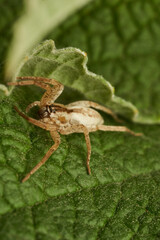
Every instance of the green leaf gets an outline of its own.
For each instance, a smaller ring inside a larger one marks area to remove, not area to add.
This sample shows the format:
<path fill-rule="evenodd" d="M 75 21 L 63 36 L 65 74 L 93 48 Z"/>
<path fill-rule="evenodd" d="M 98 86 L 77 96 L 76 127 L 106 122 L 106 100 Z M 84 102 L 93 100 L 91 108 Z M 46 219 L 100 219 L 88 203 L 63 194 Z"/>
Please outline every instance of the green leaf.
<path fill-rule="evenodd" d="M 128 134 L 122 133 L 95 132 L 90 134 L 92 146 L 91 164 L 92 176 L 88 175 L 86 169 L 86 148 L 84 136 L 81 134 L 73 134 L 66 136 L 61 136 L 62 143 L 58 149 L 42 167 L 24 184 L 20 183 L 22 177 L 38 163 L 53 143 L 49 133 L 28 123 L 14 111 L 13 106 L 18 104 L 20 109 L 24 109 L 31 102 L 40 97 L 40 92 L 32 87 L 18 87 L 13 90 L 11 95 L 2 99 L 0 103 L 0 122 L 1 126 L 0 131 L 0 159 L 1 163 L 0 172 L 0 215 L 0 239 L 4 240 L 13 239 L 22 239 L 26 240 L 39 239 L 108 239 L 131 239 L 132 237 L 136 239 L 156 239 L 155 236 L 159 236 L 159 217 L 160 165 L 159 158 L 160 152 L 159 143 L 158 126 L 127 125 L 133 130 L 146 132 L 151 137 L 135 137 Z M 113 120 L 109 118 L 104 114 L 105 123 L 111 125 L 115 124 Z M 72 101 L 75 97 L 74 92 L 70 91 L 70 98 Z M 64 93 L 64 99 L 68 93 Z"/>
<path fill-rule="evenodd" d="M 159 15 L 160 9 L 160 0 L 155 0 L 151 1 L 145 0 L 140 0 L 136 1 L 132 0 L 125 1 L 127 0 L 117 1 L 119 0 L 105 1 L 97 0 L 90 4 L 66 21 L 59 27 L 46 37 L 55 41 L 57 48 L 62 48 L 70 46 L 79 48 L 86 52 L 89 60 L 88 64 L 88 68 L 93 72 L 101 75 L 111 83 L 115 87 L 116 95 L 128 101 L 129 101 L 137 107 L 140 113 L 135 120 L 136 122 L 153 123 L 160 123 L 160 86 L 159 82 L 160 76 L 160 47 L 159 43 L 160 39 L 160 27 L 159 23 L 160 19 Z"/>
<path fill-rule="evenodd" d="M 72 47 L 64 49 L 56 49 L 53 40 L 47 40 L 36 48 L 31 55 L 27 56 L 24 60 L 17 75 L 20 76 L 44 76 L 50 78 L 54 78 L 60 82 L 64 85 L 80 92 L 84 99 L 85 98 L 93 101 L 98 102 L 109 107 L 114 111 L 124 116 L 134 120 L 138 114 L 138 110 L 131 103 L 119 98 L 114 95 L 114 88 L 103 77 L 88 71 L 86 64 L 88 60 L 87 58 L 87 54 L 78 49 Z"/>
<path fill-rule="evenodd" d="M 26 56 L 20 67 L 20 69 L 17 74 L 19 76 L 44 76 L 50 78 L 54 78 L 66 86 L 79 91 L 85 98 L 93 101 L 98 102 L 108 107 L 118 114 L 135 122 L 142 123 L 159 123 L 160 119 L 159 117 L 155 119 L 155 116 L 146 116 L 142 113 L 139 113 L 138 110 L 132 103 L 128 102 L 114 94 L 114 89 L 109 82 L 106 81 L 102 76 L 94 74 L 88 70 L 86 65 L 88 60 L 86 53 L 78 49 L 71 47 L 66 48 L 62 49 L 56 49 L 54 42 L 51 40 L 47 40 L 41 44 L 28 56 Z"/>
<path fill-rule="evenodd" d="M 15 87 L 10 97 L 0 97 L 0 240 L 46 240 L 73 239 L 86 240 L 125 240 L 157 240 L 160 236 L 160 163 L 159 159 L 160 153 L 160 130 L 158 125 L 140 125 L 126 122 L 126 126 L 135 131 L 144 133 L 145 137 L 136 137 L 123 133 L 94 132 L 90 134 L 92 148 L 91 163 L 92 175 L 88 176 L 86 170 L 86 146 L 83 134 L 74 134 L 67 136 L 61 136 L 62 143 L 58 149 L 50 158 L 32 177 L 28 182 L 21 185 L 20 181 L 25 175 L 30 170 L 39 162 L 53 143 L 49 134 L 45 131 L 28 123 L 15 112 L 13 106 L 17 105 L 23 112 L 28 104 L 39 99 L 43 94 L 37 87 Z M 150 1 L 146 0 L 129 1 L 123 0 L 102 1 L 96 0 L 82 10 L 71 17 L 53 33 L 53 39 L 56 39 L 56 47 L 61 48 L 72 46 L 84 50 L 89 56 L 89 69 L 98 74 L 102 75 L 116 86 L 117 95 L 134 103 L 139 108 L 141 112 L 152 120 L 158 121 L 159 111 L 159 39 L 159 0 Z M 83 95 L 76 91 L 66 87 L 64 93 L 58 101 L 66 102 L 84 99 Z M 115 125 L 114 121 L 104 113 L 103 115 L 106 125 Z M 37 117 L 36 110 L 29 114 L 33 117 Z M 149 31 L 149 36 L 145 35 L 143 31 Z"/>
<path fill-rule="evenodd" d="M 40 41 L 50 30 L 54 28 L 63 21 L 70 15 L 86 4 L 92 0 L 73 0 L 68 4 L 68 0 L 62 0 L 58 1 L 48 0 L 43 1 L 43 0 L 25 0 L 26 7 L 25 8 L 25 13 L 17 22 L 15 26 L 14 35 L 9 54 L 6 69 L 6 73 L 7 77 L 12 77 L 15 73 L 15 69 L 18 65 L 20 61 L 23 57 L 26 51 L 30 50 L 34 46 L 36 42 Z"/>

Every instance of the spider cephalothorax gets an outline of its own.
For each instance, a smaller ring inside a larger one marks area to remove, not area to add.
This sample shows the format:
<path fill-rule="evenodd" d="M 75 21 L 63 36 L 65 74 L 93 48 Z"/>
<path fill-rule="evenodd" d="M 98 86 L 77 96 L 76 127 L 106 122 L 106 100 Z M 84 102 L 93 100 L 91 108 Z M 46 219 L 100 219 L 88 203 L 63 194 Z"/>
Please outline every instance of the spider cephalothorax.
<path fill-rule="evenodd" d="M 56 111 L 53 104 L 51 105 L 47 105 L 40 108 L 38 112 L 41 119 L 45 118 L 49 118 L 51 115 L 51 114 L 56 112 Z"/>
<path fill-rule="evenodd" d="M 39 163 L 30 171 L 22 181 L 23 182 L 29 179 L 31 175 L 39 169 L 47 160 L 51 155 L 58 147 L 60 143 L 60 137 L 59 133 L 65 135 L 77 132 L 78 133 L 84 133 L 85 138 L 88 152 L 87 157 L 87 167 L 89 175 L 91 172 L 89 164 L 90 160 L 91 152 L 91 147 L 89 135 L 89 132 L 93 132 L 99 130 L 106 131 L 110 131 L 127 132 L 133 135 L 138 136 L 143 135 L 140 133 L 135 133 L 129 129 L 124 126 L 111 126 L 103 125 L 103 118 L 95 109 L 103 111 L 111 115 L 115 120 L 119 121 L 116 115 L 109 109 L 94 102 L 88 101 L 79 101 L 71 103 L 67 105 L 59 104 L 54 102 L 62 92 L 65 87 L 60 83 L 54 79 L 50 79 L 41 77 L 25 76 L 27 77 L 17 77 L 22 81 L 18 82 L 11 82 L 7 85 L 35 85 L 40 87 L 46 90 L 40 101 L 36 101 L 32 103 L 26 108 L 26 113 L 33 107 L 37 105 L 39 106 L 39 111 L 40 119 L 38 120 L 29 117 L 21 112 L 15 107 L 15 109 L 19 114 L 21 116 L 31 123 L 44 129 L 51 132 L 50 133 L 55 143 L 49 150 Z M 54 87 L 49 86 L 53 85 Z"/>

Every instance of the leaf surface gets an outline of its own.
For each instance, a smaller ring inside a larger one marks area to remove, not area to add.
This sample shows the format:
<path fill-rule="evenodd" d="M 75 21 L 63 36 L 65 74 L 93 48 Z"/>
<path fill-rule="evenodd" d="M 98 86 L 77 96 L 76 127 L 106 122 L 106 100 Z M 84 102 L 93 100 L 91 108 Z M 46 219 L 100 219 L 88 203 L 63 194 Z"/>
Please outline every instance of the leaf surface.
<path fill-rule="evenodd" d="M 73 89 L 80 92 L 81 95 L 84 96 L 83 98 L 98 102 L 109 107 L 114 111 L 124 116 L 134 120 L 138 114 L 138 110 L 131 103 L 119 98 L 114 95 L 114 88 L 101 76 L 88 71 L 86 64 L 88 60 L 87 58 L 87 54 L 78 49 L 70 47 L 63 49 L 56 49 L 53 40 L 48 40 L 36 47 L 36 48 L 31 55 L 27 56 L 24 60 L 17 75 L 20 76 L 39 76 L 51 78 L 54 78 L 60 82 L 64 85 Z"/>
<path fill-rule="evenodd" d="M 23 112 L 27 105 L 35 100 L 39 100 L 43 93 L 37 87 L 16 87 L 9 97 L 0 97 L 0 239 L 5 240 L 46 240 L 72 239 L 85 240 L 118 240 L 158 240 L 160 235 L 160 163 L 159 159 L 160 153 L 160 130 L 158 125 L 140 125 L 126 122 L 125 125 L 136 132 L 143 132 L 145 137 L 136 137 L 123 133 L 94 132 L 90 134 L 92 147 L 91 164 L 92 175 L 88 176 L 86 170 L 86 146 L 83 134 L 74 134 L 67 136 L 61 136 L 62 143 L 58 149 L 50 158 L 44 166 L 39 169 L 26 184 L 21 184 L 20 179 L 39 162 L 53 143 L 49 134 L 45 131 L 28 123 L 14 111 L 13 106 L 18 106 Z M 102 75 L 116 87 L 116 94 L 132 102 L 139 108 L 141 113 L 153 121 L 158 121 L 159 111 L 159 43 L 159 0 L 150 1 L 146 0 L 131 1 L 103 1 L 97 0 L 71 17 L 52 34 L 58 48 L 72 46 L 84 50 L 89 56 L 89 69 L 98 74 Z M 84 95 L 75 90 L 66 87 L 64 93 L 58 101 L 67 102 L 84 99 Z M 106 125 L 117 125 L 114 121 L 106 114 L 102 114 Z M 36 109 L 29 114 L 33 117 L 37 116 Z M 130 48 L 130 56 L 126 50 Z M 145 36 L 144 31 L 149 32 Z"/>
<path fill-rule="evenodd" d="M 0 180 L 1 198 L 0 211 L 1 215 L 0 238 L 3 239 L 60 239 L 117 239 L 148 239 L 146 238 L 154 239 L 159 233 L 159 226 L 158 222 L 159 216 L 160 169 L 159 156 L 160 152 L 159 143 L 159 135 L 156 139 L 156 133 L 160 128 L 156 126 L 135 126 L 131 124 L 127 126 L 136 132 L 143 131 L 150 134 L 150 137 L 136 137 L 123 133 L 118 133 L 96 132 L 90 134 L 92 148 L 91 163 L 92 175 L 88 177 L 86 169 L 86 148 L 84 136 L 81 134 L 74 134 L 66 136 L 61 136 L 62 143 L 58 149 L 42 167 L 24 184 L 20 183 L 21 178 L 38 163 L 45 153 L 53 143 L 49 133 L 41 129 L 30 124 L 20 117 L 13 109 L 13 105 L 18 105 L 22 110 L 30 102 L 40 94 L 33 89 L 28 87 L 17 87 L 13 91 L 9 98 L 2 98 L 0 105 L 0 122 L 1 126 L 0 135 L 0 158 L 1 162 L 0 173 Z M 115 124 L 113 120 L 104 114 L 105 123 L 111 125 Z M 74 97 L 74 92 L 70 92 L 70 98 Z"/>
<path fill-rule="evenodd" d="M 101 75 L 111 83 L 115 88 L 116 95 L 130 102 L 135 106 L 136 106 L 140 113 L 135 120 L 136 122 L 153 123 L 160 123 L 160 86 L 159 82 L 160 76 L 160 47 L 159 43 L 160 39 L 160 24 L 159 26 L 160 0 L 155 0 L 151 1 L 145 0 L 140 0 L 136 1 L 132 0 L 126 1 L 127 0 L 117 1 L 118 0 L 108 1 L 97 0 L 87 6 L 72 17 L 65 21 L 62 25 L 47 36 L 50 40 L 51 37 L 55 41 L 57 48 L 62 48 L 70 46 L 77 47 L 86 52 L 89 60 L 88 65 L 89 70 L 97 74 Z"/>

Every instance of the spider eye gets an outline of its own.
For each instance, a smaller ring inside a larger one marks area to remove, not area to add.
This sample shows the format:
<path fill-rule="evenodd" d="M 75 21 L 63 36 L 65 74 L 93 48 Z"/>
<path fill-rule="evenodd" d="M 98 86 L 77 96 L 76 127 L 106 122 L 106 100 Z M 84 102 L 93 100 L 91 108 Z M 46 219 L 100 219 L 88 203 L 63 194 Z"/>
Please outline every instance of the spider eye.
<path fill-rule="evenodd" d="M 51 113 L 55 113 L 56 111 L 53 104 L 52 103 L 49 107 L 49 109 Z"/>

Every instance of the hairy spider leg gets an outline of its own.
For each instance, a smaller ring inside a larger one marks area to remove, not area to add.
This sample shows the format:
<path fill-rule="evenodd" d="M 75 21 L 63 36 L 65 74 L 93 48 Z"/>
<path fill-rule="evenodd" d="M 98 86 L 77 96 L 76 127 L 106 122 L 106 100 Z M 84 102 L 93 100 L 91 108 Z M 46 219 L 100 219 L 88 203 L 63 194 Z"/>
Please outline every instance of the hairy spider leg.
<path fill-rule="evenodd" d="M 123 132 L 127 132 L 132 135 L 137 136 L 141 136 L 144 134 L 140 133 L 136 133 L 127 128 L 128 127 L 122 126 L 110 126 L 102 125 L 98 125 L 97 128 L 97 130 L 106 131 L 110 131 Z"/>
<path fill-rule="evenodd" d="M 33 103 L 29 104 L 26 108 L 26 113 L 28 113 L 32 107 L 36 106 L 40 106 L 40 101 L 34 101 Z"/>
<path fill-rule="evenodd" d="M 87 149 L 87 161 L 86 161 L 88 173 L 90 176 L 91 172 L 90 165 L 88 164 L 90 164 L 91 150 L 91 145 L 90 141 L 89 132 L 87 128 L 85 127 L 83 127 L 83 131 L 85 138 Z"/>
<path fill-rule="evenodd" d="M 32 123 L 32 124 L 37 126 L 48 131 L 55 131 L 56 129 L 57 128 L 53 125 L 49 125 L 51 124 L 44 123 L 38 120 L 34 119 L 30 117 L 29 117 L 23 113 L 15 106 L 14 107 L 14 108 L 20 116 L 27 120 L 28 122 Z"/>
<path fill-rule="evenodd" d="M 60 137 L 57 131 L 55 131 L 56 129 L 56 127 L 52 125 L 45 123 L 45 124 L 39 121 L 34 119 L 27 116 L 21 112 L 20 112 L 18 108 L 14 106 L 14 108 L 18 113 L 21 116 L 29 122 L 37 126 L 46 130 L 50 131 L 51 136 L 53 139 L 55 143 L 49 150 L 39 163 L 30 171 L 22 181 L 23 182 L 24 182 L 29 179 L 31 175 L 39 169 L 48 159 L 51 155 L 58 147 L 60 143 Z"/>
<path fill-rule="evenodd" d="M 39 163 L 24 177 L 26 178 L 23 178 L 22 182 L 24 182 L 28 180 L 32 174 L 34 174 L 48 159 L 57 148 L 59 147 L 60 143 L 60 136 L 57 131 L 53 131 L 53 132 L 51 131 L 50 133 L 52 138 L 55 143 L 54 144 L 48 151 Z"/>
<path fill-rule="evenodd" d="M 9 82 L 8 85 L 20 85 L 18 86 L 27 85 L 35 85 L 40 87 L 46 90 L 46 91 L 43 95 L 40 101 L 40 107 L 52 104 L 59 96 L 62 92 L 64 88 L 64 86 L 60 83 L 54 79 L 45 78 L 41 77 L 26 76 L 24 77 L 17 77 L 17 79 L 22 81 L 17 82 Z M 49 86 L 51 85 L 55 86 L 53 87 Z"/>
<path fill-rule="evenodd" d="M 110 109 L 103 106 L 97 103 L 90 101 L 78 101 L 71 103 L 65 106 L 67 107 L 78 106 L 87 107 L 91 107 L 102 111 L 112 116 L 115 121 L 118 122 L 122 123 L 124 121 L 120 119 L 119 119 L 115 113 L 111 110 Z"/>

